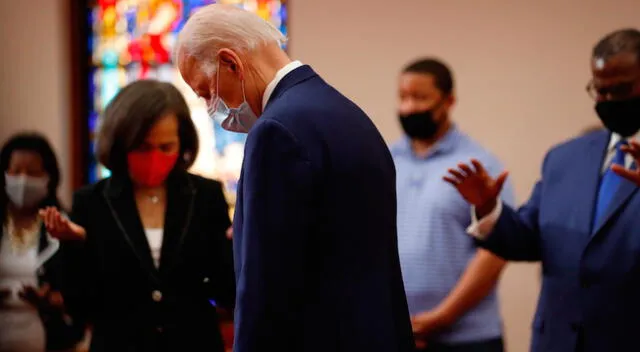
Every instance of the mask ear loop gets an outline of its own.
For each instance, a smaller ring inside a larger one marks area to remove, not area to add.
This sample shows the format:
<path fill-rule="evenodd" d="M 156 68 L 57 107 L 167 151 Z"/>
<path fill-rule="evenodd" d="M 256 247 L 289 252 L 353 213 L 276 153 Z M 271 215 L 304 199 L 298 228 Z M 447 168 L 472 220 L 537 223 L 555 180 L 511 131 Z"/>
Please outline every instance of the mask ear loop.
<path fill-rule="evenodd" d="M 246 101 L 245 88 L 245 82 L 243 79 L 241 82 L 241 86 L 243 97 L 243 101 L 246 102 L 247 100 Z"/>
<path fill-rule="evenodd" d="M 216 66 L 216 99 L 214 100 L 219 100 L 219 80 L 220 62 L 218 58 Z M 244 78 L 243 80 L 242 78 L 241 84 L 241 88 L 243 97 L 243 101 L 247 102 L 246 101 L 245 84 Z"/>
<path fill-rule="evenodd" d="M 217 104 L 219 103 L 219 77 L 220 63 L 219 59 L 217 59 L 216 66 L 216 90 L 215 92 L 216 96 L 214 100 L 215 101 L 214 108 L 217 108 Z"/>
<path fill-rule="evenodd" d="M 247 107 L 249 106 L 247 100 L 246 101 L 245 88 L 245 82 L 243 78 L 241 81 L 241 88 L 243 96 L 243 103 L 238 108 L 238 110 L 241 110 L 243 106 Z M 243 122 L 239 119 L 237 121 L 239 125 L 243 127 L 241 128 L 247 129 L 247 125 L 246 127 Z"/>

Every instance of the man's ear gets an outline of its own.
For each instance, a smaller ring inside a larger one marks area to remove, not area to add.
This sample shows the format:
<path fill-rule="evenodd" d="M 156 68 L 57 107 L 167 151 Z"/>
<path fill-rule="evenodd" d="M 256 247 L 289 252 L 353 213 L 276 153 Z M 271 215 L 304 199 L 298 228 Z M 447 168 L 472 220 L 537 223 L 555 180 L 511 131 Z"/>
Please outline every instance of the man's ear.
<path fill-rule="evenodd" d="M 449 106 L 447 107 L 452 107 L 456 102 L 456 97 L 454 93 L 452 91 L 451 95 L 450 93 L 446 99 L 445 97 L 446 103 Z"/>
<path fill-rule="evenodd" d="M 223 48 L 218 52 L 218 56 L 220 61 L 220 69 L 226 69 L 233 74 L 238 75 L 240 79 L 243 79 L 244 67 L 240 58 L 235 52 L 227 48 Z"/>

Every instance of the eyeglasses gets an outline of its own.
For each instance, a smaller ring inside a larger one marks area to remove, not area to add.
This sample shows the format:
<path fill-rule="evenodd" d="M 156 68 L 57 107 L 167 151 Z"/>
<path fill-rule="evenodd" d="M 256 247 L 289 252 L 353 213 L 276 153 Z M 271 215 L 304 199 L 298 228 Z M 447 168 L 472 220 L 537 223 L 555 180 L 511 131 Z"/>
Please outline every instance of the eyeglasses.
<path fill-rule="evenodd" d="M 618 100 L 627 98 L 631 96 L 638 81 L 637 80 L 633 81 L 624 82 L 608 87 L 604 87 L 600 88 L 596 87 L 593 80 L 590 80 L 586 86 L 586 90 L 589 95 L 593 100 L 597 100 L 600 98 L 604 98 L 604 100 Z"/>

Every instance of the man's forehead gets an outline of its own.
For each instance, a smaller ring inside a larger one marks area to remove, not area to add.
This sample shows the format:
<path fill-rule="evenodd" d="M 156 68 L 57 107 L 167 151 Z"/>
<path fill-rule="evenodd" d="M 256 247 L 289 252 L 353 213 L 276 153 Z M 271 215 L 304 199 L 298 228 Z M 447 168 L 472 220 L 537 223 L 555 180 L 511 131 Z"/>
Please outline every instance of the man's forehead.
<path fill-rule="evenodd" d="M 637 69 L 640 67 L 638 59 L 638 56 L 633 53 L 624 52 L 606 57 L 594 57 L 592 60 L 592 70 L 597 74 L 623 74 Z"/>
<path fill-rule="evenodd" d="M 188 55 L 183 51 L 185 50 L 179 50 L 177 56 L 177 60 L 176 65 L 183 76 L 184 76 L 189 73 L 192 69 L 194 64 L 193 63 L 193 57 Z"/>
<path fill-rule="evenodd" d="M 184 81 L 193 89 L 194 85 L 201 78 L 202 74 L 197 61 L 193 56 L 182 54 L 180 54 L 178 59 L 177 66 Z"/>
<path fill-rule="evenodd" d="M 404 72 L 399 77 L 401 85 L 406 84 L 414 86 L 427 87 L 432 88 L 430 87 L 435 87 L 435 78 L 432 74 L 419 72 Z"/>
<path fill-rule="evenodd" d="M 405 72 L 400 75 L 398 88 L 400 92 L 419 92 L 422 94 L 432 94 L 441 93 L 437 86 L 435 77 L 432 74 L 419 72 Z"/>

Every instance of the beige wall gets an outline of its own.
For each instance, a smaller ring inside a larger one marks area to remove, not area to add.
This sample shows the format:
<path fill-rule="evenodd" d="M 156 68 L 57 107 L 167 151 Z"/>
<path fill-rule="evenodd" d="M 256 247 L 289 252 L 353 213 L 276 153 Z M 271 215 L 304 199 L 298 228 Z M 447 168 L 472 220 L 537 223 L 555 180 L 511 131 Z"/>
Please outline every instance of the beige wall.
<path fill-rule="evenodd" d="M 457 76 L 459 103 L 453 115 L 461 127 L 499 155 L 511 172 L 519 200 L 524 201 L 538 176 L 541 159 L 550 146 L 576 133 L 596 120 L 584 88 L 589 77 L 588 62 L 590 48 L 603 33 L 625 26 L 639 27 L 640 0 L 450 0 L 446 1 L 424 0 L 371 1 L 367 0 L 292 0 L 291 5 L 291 51 L 293 56 L 313 65 L 324 77 L 368 112 L 390 142 L 401 134 L 395 119 L 395 80 L 398 69 L 409 60 L 422 55 L 437 55 L 449 62 Z M 47 133 L 54 144 L 64 165 L 69 168 L 68 83 L 67 53 L 62 0 L 0 1 L 0 45 L 3 55 L 0 83 L 2 102 L 0 106 L 0 140 L 22 128 L 37 129 Z M 530 321 L 538 291 L 538 278 L 536 265 L 512 264 L 505 275 L 501 288 L 509 351 L 524 352 L 528 347 Z M 66 183 L 64 189 L 65 198 L 70 191 Z"/>
<path fill-rule="evenodd" d="M 71 162 L 68 151 L 70 147 L 69 86 L 68 79 L 69 71 L 65 21 L 66 15 L 62 0 L 45 0 L 11 1 L 0 0 L 0 46 L 2 54 L 0 64 L 0 132 L 0 144 L 14 133 L 23 130 L 32 130 L 44 133 L 48 136 L 58 156 L 63 173 L 61 198 L 67 205 L 70 200 L 70 172 Z"/>

